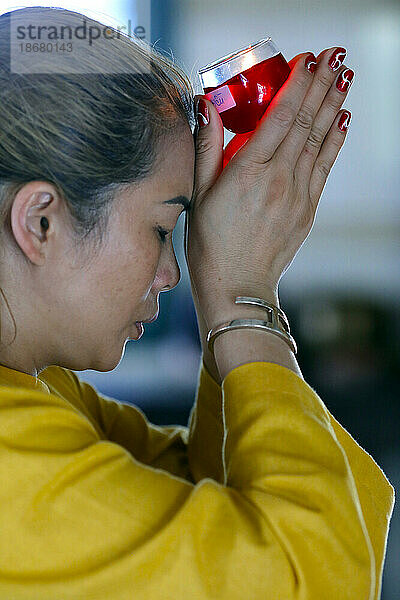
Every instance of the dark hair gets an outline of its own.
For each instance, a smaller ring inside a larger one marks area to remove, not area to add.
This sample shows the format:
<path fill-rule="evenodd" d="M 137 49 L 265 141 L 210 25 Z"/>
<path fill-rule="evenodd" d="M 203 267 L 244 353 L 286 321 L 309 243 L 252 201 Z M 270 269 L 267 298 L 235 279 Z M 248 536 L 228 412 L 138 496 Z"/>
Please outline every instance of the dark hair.
<path fill-rule="evenodd" d="M 10 72 L 10 17 L 14 28 L 28 24 L 32 18 L 51 15 L 52 20 L 65 25 L 82 25 L 83 18 L 87 24 L 104 28 L 102 24 L 79 13 L 58 8 L 35 7 L 20 9 L 0 16 L 0 218 L 4 230 L 11 232 L 10 213 L 15 194 L 27 183 L 34 180 L 46 180 L 54 185 L 68 207 L 72 226 L 79 242 L 90 236 L 96 242 L 102 241 L 115 192 L 128 184 L 142 180 L 153 171 L 159 143 L 167 133 L 179 132 L 182 125 L 188 124 L 193 132 L 194 124 L 193 104 L 194 94 L 192 84 L 182 69 L 148 44 L 120 33 L 94 52 L 88 52 L 76 58 L 68 57 L 69 73 L 52 73 L 50 68 L 44 72 L 25 74 Z M 114 27 L 107 26 L 108 31 L 118 32 Z"/>

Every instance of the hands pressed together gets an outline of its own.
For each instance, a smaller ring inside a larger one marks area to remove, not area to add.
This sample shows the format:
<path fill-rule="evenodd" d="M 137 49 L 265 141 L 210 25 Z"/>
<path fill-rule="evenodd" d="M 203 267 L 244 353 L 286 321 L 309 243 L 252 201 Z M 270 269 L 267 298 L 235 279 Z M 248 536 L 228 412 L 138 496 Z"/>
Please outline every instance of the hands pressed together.
<path fill-rule="evenodd" d="M 305 67 L 309 52 L 297 55 L 289 63 L 291 72 L 286 82 L 274 97 L 252 136 L 223 169 L 223 126 L 218 112 L 210 101 L 204 100 L 201 104 L 208 114 L 199 117 L 200 126 L 197 132 L 195 178 L 191 209 L 186 217 L 185 238 L 185 252 L 196 310 L 200 326 L 208 330 L 235 313 L 234 297 L 238 295 L 255 296 L 272 301 L 277 298 L 279 282 L 311 230 L 320 198 L 331 169 L 346 138 L 346 128 L 352 115 L 341 109 L 354 75 L 353 71 L 342 64 L 346 52 L 344 48 L 335 47 L 322 51 L 316 59 L 317 65 L 313 73 Z"/>

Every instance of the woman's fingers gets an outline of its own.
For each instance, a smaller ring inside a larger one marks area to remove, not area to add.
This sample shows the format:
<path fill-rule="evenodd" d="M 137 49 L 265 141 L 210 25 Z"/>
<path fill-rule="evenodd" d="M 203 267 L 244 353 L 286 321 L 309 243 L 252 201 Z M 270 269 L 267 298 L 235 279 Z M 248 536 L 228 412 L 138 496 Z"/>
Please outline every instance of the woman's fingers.
<path fill-rule="evenodd" d="M 303 180 L 309 178 L 315 162 L 318 156 L 325 138 L 345 100 L 354 77 L 354 72 L 343 65 L 338 71 L 338 74 L 335 80 L 315 118 L 307 139 L 297 161 L 296 168 L 296 177 Z"/>
<path fill-rule="evenodd" d="M 219 175 L 222 169 L 224 135 L 222 121 L 215 107 L 211 102 L 200 95 L 196 95 L 194 99 L 195 100 L 196 114 L 198 121 L 195 132 L 195 140 L 196 154 L 193 195 L 198 203 L 215 182 Z M 201 101 L 198 106 L 197 101 Z"/>
<path fill-rule="evenodd" d="M 328 176 L 335 162 L 340 150 L 343 145 L 346 138 L 347 128 L 351 119 L 351 114 L 348 110 L 340 111 L 331 127 L 323 143 L 312 170 L 309 187 L 309 196 L 313 206 L 316 209 Z M 338 125 L 340 122 L 342 129 L 339 129 Z"/>
<path fill-rule="evenodd" d="M 297 60 L 287 80 L 274 97 L 259 123 L 255 132 L 242 150 L 238 153 L 237 158 L 241 161 L 256 163 L 264 163 L 270 160 L 278 147 L 289 132 L 311 84 L 314 76 L 305 66 L 305 59 L 311 53 L 303 53 L 302 59 Z"/>
<path fill-rule="evenodd" d="M 332 48 L 323 54 L 314 74 L 314 79 L 297 114 L 292 127 L 277 151 L 276 158 L 279 162 L 286 164 L 289 168 L 293 169 L 300 155 L 303 151 L 309 161 L 316 158 L 325 136 L 345 99 L 345 93 L 339 91 L 334 84 L 337 80 L 342 61 L 345 55 L 342 48 Z M 329 64 L 333 64 L 335 71 Z"/>
<path fill-rule="evenodd" d="M 304 54 L 303 53 L 299 53 L 299 54 L 292 58 L 291 60 L 287 61 L 290 68 L 290 70 L 292 70 L 297 62 L 299 61 L 297 60 L 301 60 Z"/>

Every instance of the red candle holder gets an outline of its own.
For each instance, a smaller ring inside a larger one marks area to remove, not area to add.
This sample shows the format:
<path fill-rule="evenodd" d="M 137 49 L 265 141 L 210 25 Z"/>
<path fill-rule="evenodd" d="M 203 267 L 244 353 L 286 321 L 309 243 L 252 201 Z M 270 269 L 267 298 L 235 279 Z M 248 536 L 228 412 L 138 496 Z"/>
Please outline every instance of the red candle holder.
<path fill-rule="evenodd" d="M 280 51 L 269 37 L 217 60 L 205 66 L 198 71 L 205 97 L 213 103 L 219 113 L 225 128 L 237 135 L 231 140 L 225 149 L 224 166 L 248 139 L 256 128 L 257 124 L 274 96 L 287 79 L 290 73 L 290 67 Z"/>

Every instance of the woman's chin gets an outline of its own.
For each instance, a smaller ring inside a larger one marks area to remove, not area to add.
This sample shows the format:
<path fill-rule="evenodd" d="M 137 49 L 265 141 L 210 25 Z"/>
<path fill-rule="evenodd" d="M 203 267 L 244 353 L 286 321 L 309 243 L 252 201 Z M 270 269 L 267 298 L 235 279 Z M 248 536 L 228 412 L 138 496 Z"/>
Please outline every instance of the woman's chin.
<path fill-rule="evenodd" d="M 90 368 L 91 369 L 101 372 L 108 372 L 114 370 L 120 363 L 124 355 L 125 348 L 126 342 L 122 351 L 122 352 L 119 357 L 116 357 L 113 361 L 110 356 L 107 360 L 103 359 L 101 362 Z"/>
<path fill-rule="evenodd" d="M 128 332 L 124 340 L 122 348 L 116 344 L 114 349 L 109 346 L 102 352 L 101 356 L 97 356 L 90 366 L 82 367 L 78 370 L 93 370 L 101 372 L 106 372 L 114 370 L 120 363 L 124 357 L 126 345 L 129 341 L 137 341 L 139 332 L 135 323 L 133 326 L 129 327 Z"/>
<path fill-rule="evenodd" d="M 97 359 L 93 364 L 94 365 L 87 368 L 94 370 L 101 372 L 108 372 L 113 370 L 119 365 L 123 358 L 125 353 L 125 349 L 126 345 L 129 340 L 128 336 L 123 343 L 122 348 L 116 345 L 113 352 L 111 346 L 108 347 L 106 352 L 103 352 L 102 356 Z"/>

